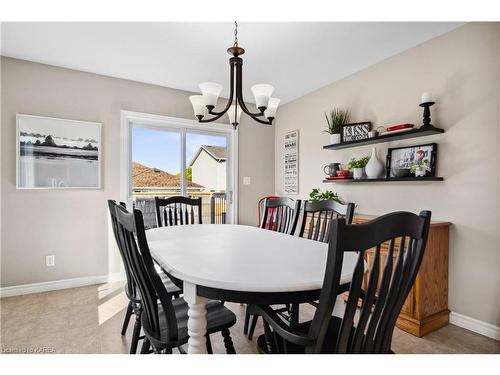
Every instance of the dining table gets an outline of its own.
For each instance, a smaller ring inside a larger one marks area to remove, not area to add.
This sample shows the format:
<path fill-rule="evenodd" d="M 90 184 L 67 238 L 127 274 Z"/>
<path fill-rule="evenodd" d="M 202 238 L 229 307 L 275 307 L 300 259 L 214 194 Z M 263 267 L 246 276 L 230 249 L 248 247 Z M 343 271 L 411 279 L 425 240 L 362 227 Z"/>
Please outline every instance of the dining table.
<path fill-rule="evenodd" d="M 199 224 L 161 227 L 147 230 L 146 235 L 152 256 L 177 285 L 183 287 L 183 297 L 188 304 L 188 353 L 206 353 L 206 304 L 208 299 L 240 303 L 265 305 L 297 303 L 302 303 L 318 300 L 324 277 L 328 248 L 328 244 L 251 226 L 231 224 Z M 341 276 L 341 284 L 350 283 L 357 259 L 357 253 L 345 252 Z"/>

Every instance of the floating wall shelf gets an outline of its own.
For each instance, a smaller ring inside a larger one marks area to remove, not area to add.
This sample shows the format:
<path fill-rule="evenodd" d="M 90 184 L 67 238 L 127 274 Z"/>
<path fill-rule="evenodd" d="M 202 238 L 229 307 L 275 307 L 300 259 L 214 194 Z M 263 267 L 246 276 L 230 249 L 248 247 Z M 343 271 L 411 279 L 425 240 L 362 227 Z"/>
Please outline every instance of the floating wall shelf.
<path fill-rule="evenodd" d="M 371 179 L 367 178 L 357 179 L 349 179 L 323 180 L 324 183 L 338 183 L 336 182 L 345 183 L 353 183 L 376 182 L 406 182 L 429 181 L 442 181 L 445 179 L 442 177 L 402 177 L 400 178 L 393 177 L 389 178 L 377 178 Z"/>
<path fill-rule="evenodd" d="M 335 150 L 340 149 L 349 148 L 373 144 L 393 141 L 405 139 L 414 138 L 438 134 L 445 133 L 444 129 L 434 127 L 420 128 L 402 132 L 385 134 L 375 137 L 366 139 L 327 145 L 322 147 L 325 149 Z"/>

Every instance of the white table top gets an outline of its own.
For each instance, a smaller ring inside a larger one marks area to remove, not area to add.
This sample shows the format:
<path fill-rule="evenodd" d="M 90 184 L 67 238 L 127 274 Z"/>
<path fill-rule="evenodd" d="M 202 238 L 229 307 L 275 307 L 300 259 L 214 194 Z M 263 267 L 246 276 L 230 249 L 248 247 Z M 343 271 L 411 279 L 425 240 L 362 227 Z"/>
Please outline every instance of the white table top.
<path fill-rule="evenodd" d="M 315 290 L 320 289 L 323 282 L 327 253 L 327 244 L 249 226 L 225 224 L 204 224 L 202 225 L 189 225 L 155 228 L 146 231 L 149 246 L 153 256 L 166 271 L 176 278 L 194 284 L 213 288 L 251 292 L 285 292 Z M 345 253 L 341 281 L 345 283 L 351 280 L 357 257 L 356 253 Z"/>

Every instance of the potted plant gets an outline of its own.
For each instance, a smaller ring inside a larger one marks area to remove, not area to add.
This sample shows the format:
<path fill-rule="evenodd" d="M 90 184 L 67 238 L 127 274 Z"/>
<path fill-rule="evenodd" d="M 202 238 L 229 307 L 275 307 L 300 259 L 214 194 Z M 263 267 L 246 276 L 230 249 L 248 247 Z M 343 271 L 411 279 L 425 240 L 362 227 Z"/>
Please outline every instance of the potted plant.
<path fill-rule="evenodd" d="M 327 122 L 327 130 L 323 131 L 330 134 L 330 144 L 335 144 L 340 143 L 341 139 L 340 135 L 342 126 L 348 123 L 350 118 L 350 111 L 336 108 L 333 108 L 329 113 L 325 113 L 325 117 Z"/>
<path fill-rule="evenodd" d="M 369 160 L 369 157 L 363 157 L 358 159 L 354 158 L 351 159 L 348 164 L 348 169 L 352 170 L 353 172 L 353 178 L 356 179 L 361 179 L 363 175 L 364 169 L 367 164 Z"/>
<path fill-rule="evenodd" d="M 410 172 L 415 174 L 416 177 L 422 177 L 426 175 L 426 173 L 431 171 L 431 169 L 429 166 L 429 162 L 426 158 L 425 160 L 421 159 L 418 159 L 410 163 Z"/>
<path fill-rule="evenodd" d="M 332 191 L 328 190 L 324 192 L 321 192 L 321 190 L 317 188 L 314 188 L 309 195 L 309 201 L 312 202 L 316 202 L 324 200 L 333 200 L 339 203 L 343 204 L 343 202 L 341 198 L 340 198 L 338 194 Z"/>

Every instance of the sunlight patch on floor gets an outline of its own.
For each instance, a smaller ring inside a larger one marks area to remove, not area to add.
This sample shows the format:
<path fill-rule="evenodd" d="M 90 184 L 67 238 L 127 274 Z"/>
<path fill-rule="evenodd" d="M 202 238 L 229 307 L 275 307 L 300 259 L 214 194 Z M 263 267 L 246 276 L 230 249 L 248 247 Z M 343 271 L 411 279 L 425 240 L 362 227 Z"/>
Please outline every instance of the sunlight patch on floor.
<path fill-rule="evenodd" d="M 102 303 L 98 307 L 98 317 L 99 325 L 101 325 L 114 316 L 124 309 L 128 304 L 128 300 L 124 292 L 123 292 L 109 299 Z"/>

